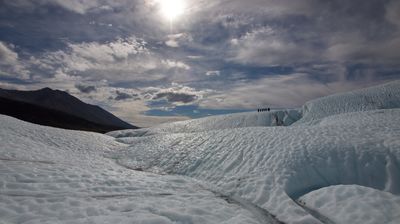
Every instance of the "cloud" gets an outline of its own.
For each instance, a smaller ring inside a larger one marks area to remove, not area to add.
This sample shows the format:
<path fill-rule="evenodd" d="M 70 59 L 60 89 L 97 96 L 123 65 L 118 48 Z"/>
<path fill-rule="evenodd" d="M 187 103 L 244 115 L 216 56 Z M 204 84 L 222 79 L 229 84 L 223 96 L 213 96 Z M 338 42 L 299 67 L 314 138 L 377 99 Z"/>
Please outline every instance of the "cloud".
<path fill-rule="evenodd" d="M 137 126 L 142 127 L 149 127 L 164 123 L 170 122 L 179 121 L 190 119 L 189 117 L 181 116 L 163 116 L 161 117 L 144 115 L 144 112 L 150 109 L 145 102 L 141 101 L 117 101 L 109 110 L 122 119 L 128 121 Z"/>
<path fill-rule="evenodd" d="M 98 66 L 102 63 L 115 63 L 127 60 L 130 56 L 134 56 L 140 54 L 148 53 L 143 40 L 133 37 L 122 39 L 120 38 L 115 41 L 102 44 L 96 42 L 92 42 L 77 44 L 69 44 L 69 61 L 66 62 L 76 66 L 77 59 L 84 59 L 87 66 L 77 66 L 83 70 L 90 68 L 93 66 Z"/>
<path fill-rule="evenodd" d="M 0 63 L 3 65 L 12 64 L 16 64 L 18 61 L 18 55 L 17 53 L 13 51 L 7 46 L 2 42 L 0 42 Z"/>
<path fill-rule="evenodd" d="M 396 0 L 393 0 L 386 4 L 386 12 L 385 16 L 388 21 L 396 25 L 400 28 L 400 2 Z"/>
<path fill-rule="evenodd" d="M 75 86 L 79 91 L 83 93 L 87 93 L 96 92 L 96 90 L 97 90 L 95 86 L 85 85 L 80 84 L 76 84 Z"/>
<path fill-rule="evenodd" d="M 239 39 L 232 39 L 231 43 L 233 48 L 235 49 L 235 55 L 230 59 L 234 61 L 245 64 L 262 65 L 267 65 L 271 66 L 276 65 L 285 65 L 299 63 L 305 63 L 314 60 L 318 54 L 318 49 L 314 49 L 305 42 L 301 43 L 297 43 L 287 38 L 282 31 L 276 31 L 269 27 L 263 27 L 247 33 Z"/>
<path fill-rule="evenodd" d="M 339 92 L 343 92 L 368 86 L 384 82 L 372 71 L 366 70 L 364 74 L 368 78 L 359 80 L 333 80 L 324 83 L 315 79 L 312 75 L 304 73 L 297 73 L 272 77 L 267 77 L 262 79 L 240 83 L 235 83 L 226 90 L 203 99 L 198 103 L 202 108 L 217 109 L 227 108 L 234 109 L 242 108 L 251 109 L 263 107 L 269 107 L 288 108 L 299 107 L 309 100 Z"/>
<path fill-rule="evenodd" d="M 37 8 L 46 5 L 53 5 L 61 7 L 72 12 L 74 12 L 80 14 L 84 14 L 89 11 L 91 10 L 98 9 L 103 9 L 108 6 L 102 4 L 100 0 L 71 0 L 67 1 L 59 0 L 15 0 L 13 1 L 6 1 L 6 4 L 16 7 L 24 8 L 30 10 L 37 7 Z"/>
<path fill-rule="evenodd" d="M 175 47 L 179 47 L 179 45 L 177 41 L 173 39 L 170 39 L 166 41 L 165 44 L 170 47 L 177 48 Z"/>
<path fill-rule="evenodd" d="M 327 4 L 323 4 L 319 1 L 294 1 L 290 3 L 286 1 L 255 1 L 255 5 L 260 7 L 260 10 L 267 10 L 279 7 L 279 20 L 272 18 L 268 15 L 246 12 L 250 19 L 245 16 L 238 16 L 243 18 L 234 29 L 243 31 L 233 35 L 227 41 L 230 45 L 230 51 L 228 51 L 228 60 L 245 65 L 262 66 L 296 66 L 300 64 L 326 62 L 361 63 L 395 64 L 399 57 L 400 53 L 393 50 L 398 46 L 399 32 L 390 24 L 399 25 L 400 17 L 398 1 L 380 0 L 362 1 L 357 0 L 353 1 L 334 0 Z M 301 5 L 309 9 L 300 10 L 300 14 L 296 13 L 296 8 Z M 234 1 L 232 7 L 236 7 L 241 4 Z M 239 20 L 234 17 L 228 21 Z M 224 15 L 230 15 L 227 11 Z"/>
<path fill-rule="evenodd" d="M 220 71 L 207 71 L 206 74 L 206 76 L 219 76 L 220 75 Z"/>
<path fill-rule="evenodd" d="M 13 45 L 9 45 L 9 46 L 3 42 L 0 41 L 0 76 L 4 75 L 6 76 L 15 77 L 23 79 L 28 79 L 30 73 L 20 61 L 19 58 L 18 54 L 14 51 L 13 50 Z"/>
<path fill-rule="evenodd" d="M 118 89 L 116 92 L 116 97 L 113 99 L 117 101 L 122 101 L 128 99 L 132 99 L 138 96 L 137 94 L 131 94 L 119 91 Z"/>
<path fill-rule="evenodd" d="M 193 39 L 189 34 L 185 33 L 180 33 L 178 34 L 172 34 L 167 36 L 168 38 L 168 39 L 165 43 L 167 46 L 175 48 L 180 47 L 180 43 L 183 44 L 187 44 L 192 41 L 193 41 Z"/>
<path fill-rule="evenodd" d="M 158 93 L 153 99 L 155 100 L 163 98 L 165 98 L 169 101 L 167 102 L 176 103 L 186 103 L 184 104 L 190 103 L 196 100 L 197 98 L 197 96 L 183 93 L 165 92 L 163 93 Z"/>
<path fill-rule="evenodd" d="M 180 84 L 172 83 L 170 87 L 148 87 L 141 89 L 142 94 L 143 98 L 144 98 L 150 102 L 153 101 L 157 101 L 164 98 L 167 102 L 166 106 L 172 106 L 192 104 L 196 104 L 198 100 L 200 100 L 214 91 L 206 89 L 197 90 L 194 88 Z"/>
<path fill-rule="evenodd" d="M 190 70 L 190 66 L 180 61 L 175 61 L 167 59 L 168 60 L 162 60 L 162 64 L 166 65 L 169 68 L 175 68 L 187 70 Z"/>
<path fill-rule="evenodd" d="M 364 37 L 357 33 L 347 33 L 349 34 L 344 34 L 331 42 L 330 45 L 323 54 L 326 60 L 344 62 L 358 63 L 373 64 L 397 64 L 400 58 L 400 52 L 396 49 L 399 49 L 400 45 L 400 37 L 395 38 L 384 41 L 374 41 L 365 39 Z"/>
<path fill-rule="evenodd" d="M 149 51 L 146 47 L 146 42 L 140 38 L 131 37 L 129 38 L 118 38 L 117 40 L 104 43 L 92 42 L 86 42 L 77 44 L 69 43 L 67 49 L 51 52 L 47 52 L 40 57 L 35 59 L 34 64 L 43 68 L 55 68 L 62 69 L 64 73 L 73 75 L 78 74 L 84 77 L 89 77 L 95 80 L 100 80 L 104 79 L 116 81 L 149 80 L 156 80 L 166 76 L 158 72 L 152 72 L 163 67 L 164 69 L 177 68 L 190 69 L 184 62 L 159 59 L 157 55 Z M 142 75 L 147 72 L 151 74 Z M 42 72 L 50 71 L 47 69 Z"/>
<path fill-rule="evenodd" d="M 400 45 L 399 0 L 334 0 L 327 2 L 315 0 L 203 0 L 186 0 L 189 7 L 184 15 L 175 21 L 171 30 L 169 21 L 161 16 L 155 0 L 70 0 L 15 0 L 0 2 L 2 36 L 0 44 L 0 82 L 25 83 L 17 88 L 45 86 L 67 90 L 78 97 L 103 106 L 131 120 L 133 116 L 138 119 L 154 119 L 150 117 L 143 118 L 145 111 L 165 107 L 172 108 L 182 105 L 199 105 L 209 108 L 233 108 L 238 109 L 259 107 L 264 105 L 291 106 L 299 105 L 306 100 L 335 92 L 364 86 L 399 77 Z M 156 101 L 163 105 L 151 104 Z"/>
<path fill-rule="evenodd" d="M 121 38 L 103 43 L 96 42 L 68 43 L 66 49 L 54 51 L 49 51 L 37 57 L 32 57 L 29 61 L 32 67 L 35 67 L 37 73 L 44 74 L 53 75 L 55 71 L 61 69 L 63 73 L 73 76 L 78 75 L 85 78 L 93 80 L 108 80 L 112 82 L 154 82 L 171 80 L 171 82 L 180 80 L 184 81 L 191 78 L 191 74 L 187 72 L 191 69 L 191 66 L 182 60 L 177 60 L 172 57 L 165 58 L 164 53 L 155 51 L 154 48 L 148 47 L 147 42 L 140 38 L 132 37 L 127 38 Z"/>
<path fill-rule="evenodd" d="M 310 6 L 315 5 L 316 0 L 299 0 L 295 1 L 289 0 L 250 0 L 246 1 L 236 0 L 220 0 L 216 1 L 212 0 L 208 0 L 202 5 L 194 3 L 192 4 L 198 5 L 199 10 L 203 9 L 208 12 L 214 12 L 216 11 L 220 13 L 223 12 L 237 13 L 242 14 L 244 13 L 249 14 L 262 14 L 266 16 L 275 17 L 291 14 L 300 15 L 312 15 L 316 8 Z"/>

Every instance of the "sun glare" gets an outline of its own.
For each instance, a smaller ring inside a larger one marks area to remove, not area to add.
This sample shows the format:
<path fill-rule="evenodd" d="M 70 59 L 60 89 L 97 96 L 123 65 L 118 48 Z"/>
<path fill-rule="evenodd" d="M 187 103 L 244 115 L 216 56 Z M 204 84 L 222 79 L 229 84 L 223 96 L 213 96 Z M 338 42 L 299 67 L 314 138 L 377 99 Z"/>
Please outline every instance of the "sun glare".
<path fill-rule="evenodd" d="M 171 21 L 173 21 L 177 19 L 177 17 L 178 17 L 184 13 L 185 6 L 184 1 L 185 0 L 159 0 L 161 12 L 163 15 Z"/>

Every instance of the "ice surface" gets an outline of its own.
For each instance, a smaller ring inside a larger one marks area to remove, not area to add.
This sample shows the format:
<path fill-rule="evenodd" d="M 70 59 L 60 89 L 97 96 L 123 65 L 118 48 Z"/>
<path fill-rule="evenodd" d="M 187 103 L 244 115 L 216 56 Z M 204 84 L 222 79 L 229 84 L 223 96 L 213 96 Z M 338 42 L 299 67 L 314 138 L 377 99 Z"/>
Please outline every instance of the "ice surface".
<path fill-rule="evenodd" d="M 217 191 L 244 199 L 274 214 L 281 220 L 288 223 L 318 223 L 319 219 L 297 204 L 294 200 L 310 192 L 327 186 L 343 184 L 355 184 L 389 192 L 395 195 L 400 194 L 400 121 L 399 96 L 400 82 L 394 82 L 385 85 L 355 92 L 337 95 L 308 103 L 310 109 L 305 112 L 303 118 L 295 125 L 284 127 L 246 127 L 216 130 L 214 125 L 207 131 L 189 133 L 182 131 L 180 124 L 185 124 L 185 130 L 198 130 L 197 126 L 191 129 L 190 122 L 173 123 L 163 126 L 163 132 L 157 127 L 144 130 L 152 136 L 130 137 L 128 132 L 116 136 L 119 142 L 131 145 L 115 154 L 119 162 L 128 166 L 154 172 L 179 174 L 201 180 L 217 188 Z M 342 106 L 347 103 L 347 107 L 341 111 L 327 111 L 335 104 Z M 207 124 L 206 119 L 212 124 L 217 118 L 220 122 L 224 117 L 205 118 L 200 121 Z M 370 106 L 364 99 L 380 99 Z M 140 136 L 133 132 L 131 136 Z M 165 129 L 172 133 L 166 133 Z"/>
<path fill-rule="evenodd" d="M 298 109 L 276 110 L 265 112 L 251 112 L 214 116 L 203 118 L 164 124 L 150 128 L 146 128 L 137 130 L 124 130 L 107 133 L 111 136 L 116 137 L 137 137 L 153 135 L 159 133 L 185 133 L 248 127 L 261 127 L 288 126 L 293 124 L 298 125 L 304 124 L 308 125 L 319 122 L 323 118 L 333 115 L 352 112 L 386 109 L 400 108 L 400 80 L 365 89 L 324 97 L 307 102 L 302 108 Z"/>
<path fill-rule="evenodd" d="M 385 109 L 400 108 L 400 80 L 381 85 L 345 93 L 328 96 L 313 100 L 306 103 L 302 108 L 303 114 L 303 118 L 297 124 L 308 122 L 314 123 L 319 121 L 319 119 L 332 115 L 351 112 Z"/>
<path fill-rule="evenodd" d="M 312 219 L 306 219 L 308 214 L 291 200 L 317 189 L 331 185 L 346 184 L 356 184 L 390 192 L 397 195 L 400 191 L 400 173 L 398 165 L 400 158 L 400 109 L 392 109 L 342 114 L 323 120 L 319 125 L 286 127 L 269 127 L 245 128 L 193 133 L 162 134 L 139 138 L 121 138 L 120 141 L 131 145 L 126 149 L 118 152 L 119 162 L 129 166 L 155 172 L 161 172 L 177 174 L 193 177 L 218 187 L 221 192 L 243 198 L 271 212 L 284 222 L 295 223 L 298 219 L 305 223 L 313 223 Z"/>
<path fill-rule="evenodd" d="M 300 198 L 299 203 L 307 208 L 328 218 L 331 222 L 338 223 L 367 224 L 383 223 L 390 224 L 396 224 L 400 223 L 400 197 L 390 193 L 356 185 L 337 185 L 320 189 L 312 192 Z"/>
<path fill-rule="evenodd" d="M 0 220 L 7 223 L 267 223 L 354 223 L 367 223 L 365 215 L 373 215 L 369 223 L 398 223 L 400 186 L 400 100 L 399 95 L 400 81 L 368 89 L 324 98 L 307 103 L 303 110 L 276 111 L 261 113 L 246 113 L 213 117 L 164 125 L 136 131 L 113 132 L 109 136 L 84 132 L 69 131 L 29 124 L 6 116 L 0 116 Z"/>
<path fill-rule="evenodd" d="M 122 145 L 109 136 L 91 133 L 57 129 L 35 125 L 20 121 L 13 118 L 0 115 L 0 223 L 35 223 L 39 224 L 70 223 L 144 223 L 259 223 L 259 219 L 252 211 L 237 204 L 231 203 L 225 198 L 207 189 L 200 183 L 182 176 L 159 175 L 132 170 L 120 165 L 112 158 L 106 156 Z"/>
<path fill-rule="evenodd" d="M 260 127 L 283 126 L 288 126 L 295 122 L 301 118 L 301 109 L 288 109 L 286 110 L 274 110 L 266 112 L 254 112 L 238 113 L 225 115 L 211 116 L 209 117 L 163 124 L 155 127 L 136 130 L 126 130 L 116 131 L 108 133 L 110 136 L 119 137 L 136 137 L 147 136 L 159 133 L 186 133 L 228 129 L 247 127 Z"/>

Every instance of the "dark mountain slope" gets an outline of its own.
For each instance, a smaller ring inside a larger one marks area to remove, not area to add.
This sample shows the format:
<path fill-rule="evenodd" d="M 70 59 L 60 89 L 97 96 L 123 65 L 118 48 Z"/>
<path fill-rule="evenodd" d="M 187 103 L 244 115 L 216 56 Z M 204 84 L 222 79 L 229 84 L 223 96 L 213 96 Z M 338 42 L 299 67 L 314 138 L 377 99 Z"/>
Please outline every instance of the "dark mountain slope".
<path fill-rule="evenodd" d="M 34 123 L 70 129 L 81 130 L 88 130 L 100 132 L 105 132 L 113 130 L 128 129 L 132 129 L 136 127 L 125 122 L 99 107 L 85 103 L 63 91 L 49 89 L 48 87 L 37 91 L 26 91 L 8 90 L 0 89 L 0 96 L 1 100 L 0 113 L 11 116 Z"/>

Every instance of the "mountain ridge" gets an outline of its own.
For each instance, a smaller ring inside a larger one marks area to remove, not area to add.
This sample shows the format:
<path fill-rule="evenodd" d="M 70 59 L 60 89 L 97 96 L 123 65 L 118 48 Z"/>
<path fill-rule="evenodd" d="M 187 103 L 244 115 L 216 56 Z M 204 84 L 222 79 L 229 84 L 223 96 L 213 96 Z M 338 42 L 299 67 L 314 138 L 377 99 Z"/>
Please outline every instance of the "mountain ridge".
<path fill-rule="evenodd" d="M 112 130 L 133 129 L 138 128 L 118 118 L 109 112 L 96 105 L 87 104 L 66 92 L 59 90 L 54 90 L 47 87 L 42 89 L 31 91 L 24 91 L 0 89 L 0 97 L 3 103 L 3 104 L 0 108 L 0 113 L 6 114 L 23 120 L 28 117 L 30 122 L 39 124 L 52 126 L 57 123 L 56 127 L 78 130 L 90 130 L 104 133 Z M 64 116 L 68 120 L 73 121 L 78 123 L 69 124 L 62 121 Z M 53 116 L 52 118 L 48 117 L 43 117 L 44 114 Z M 23 110 L 24 107 L 32 109 L 30 110 Z M 29 113 L 35 114 L 30 117 Z M 55 122 L 55 118 L 58 118 L 57 122 Z M 88 125 L 87 128 L 84 124 Z"/>

